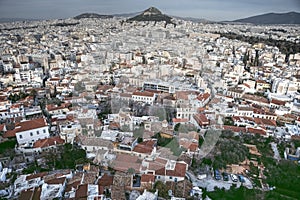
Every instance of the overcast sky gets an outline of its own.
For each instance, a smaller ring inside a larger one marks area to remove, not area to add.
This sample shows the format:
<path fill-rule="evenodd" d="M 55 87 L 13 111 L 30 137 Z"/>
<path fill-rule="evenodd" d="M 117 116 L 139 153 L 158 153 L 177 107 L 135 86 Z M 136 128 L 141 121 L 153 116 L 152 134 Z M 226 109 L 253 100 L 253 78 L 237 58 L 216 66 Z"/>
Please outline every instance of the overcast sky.
<path fill-rule="evenodd" d="M 118 14 L 138 12 L 146 9 L 151 6 L 158 7 L 164 14 L 186 17 L 194 17 L 217 21 L 231 20 L 272 12 L 288 12 L 293 11 L 300 12 L 300 0 L 0 0 L 0 18 L 14 18 L 37 19 L 43 19 L 66 18 L 73 17 L 85 12 L 95 12 L 101 14 Z"/>

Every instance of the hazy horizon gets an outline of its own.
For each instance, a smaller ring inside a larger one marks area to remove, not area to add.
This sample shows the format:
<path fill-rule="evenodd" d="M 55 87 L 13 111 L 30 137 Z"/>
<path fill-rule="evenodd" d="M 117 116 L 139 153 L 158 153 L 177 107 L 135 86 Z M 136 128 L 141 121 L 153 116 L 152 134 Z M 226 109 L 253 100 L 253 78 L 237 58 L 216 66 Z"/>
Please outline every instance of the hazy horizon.
<path fill-rule="evenodd" d="M 142 11 L 149 7 L 153 6 L 161 10 L 164 14 L 181 17 L 191 17 L 217 21 L 234 20 L 272 12 L 278 13 L 293 12 L 300 12 L 300 0 L 267 0 L 263 1 L 259 0 L 229 0 L 225 1 L 219 0 L 165 0 L 161 1 L 155 0 L 112 0 L 108 1 L 102 0 L 87 0 L 83 1 L 79 0 L 15 0 L 0 0 L 0 18 L 11 18 L 34 19 L 50 19 L 69 18 L 84 13 L 91 12 L 101 14 L 119 14 L 134 13 Z"/>

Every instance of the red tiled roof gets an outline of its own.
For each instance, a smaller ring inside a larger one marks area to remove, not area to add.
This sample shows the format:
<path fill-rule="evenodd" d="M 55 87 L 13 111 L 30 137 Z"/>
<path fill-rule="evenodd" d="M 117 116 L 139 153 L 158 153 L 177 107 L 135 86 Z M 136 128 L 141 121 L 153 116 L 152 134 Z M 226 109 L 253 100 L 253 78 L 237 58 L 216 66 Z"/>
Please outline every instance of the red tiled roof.
<path fill-rule="evenodd" d="M 30 180 L 35 179 L 40 177 L 41 178 L 42 178 L 48 174 L 47 172 L 41 172 L 39 173 L 33 174 L 26 176 L 26 180 Z"/>
<path fill-rule="evenodd" d="M 109 125 L 109 129 L 119 129 L 120 128 L 120 124 L 116 122 L 111 122 Z"/>
<path fill-rule="evenodd" d="M 70 105 L 72 105 L 70 103 L 66 104 L 68 103 L 64 104 L 60 105 L 62 106 L 57 106 L 52 104 L 48 104 L 46 107 L 47 110 L 49 111 L 58 110 L 66 108 Z"/>
<path fill-rule="evenodd" d="M 144 92 L 133 92 L 133 95 L 139 96 L 143 96 L 152 97 L 154 96 L 154 93 L 146 91 Z"/>
<path fill-rule="evenodd" d="M 113 179 L 114 177 L 109 175 L 105 173 L 98 181 L 98 185 L 101 186 L 109 186 L 113 185 Z"/>
<path fill-rule="evenodd" d="M 48 138 L 38 140 L 34 143 L 33 147 L 36 148 L 43 148 L 56 145 L 60 144 L 64 144 L 64 140 L 62 139 L 58 136 L 54 137 Z"/>
<path fill-rule="evenodd" d="M 146 183 L 152 182 L 152 184 L 155 180 L 155 176 L 152 174 L 142 174 L 141 179 L 142 184 L 143 182 Z"/>
<path fill-rule="evenodd" d="M 11 108 L 20 108 L 21 105 L 19 104 L 14 104 L 9 107 Z"/>
<path fill-rule="evenodd" d="M 120 153 L 113 162 L 113 168 L 118 171 L 127 172 L 127 171 L 129 168 L 133 168 L 137 173 L 141 171 L 140 170 L 142 164 L 142 160 L 140 160 L 137 156 L 133 156 L 124 154 L 120 155 Z"/>
<path fill-rule="evenodd" d="M 16 129 L 12 130 L 10 130 L 6 131 L 3 135 L 3 138 L 11 138 L 16 137 Z"/>
<path fill-rule="evenodd" d="M 66 187 L 65 192 L 68 192 L 72 190 L 72 188 L 76 189 L 78 186 L 79 184 L 80 186 L 81 180 L 77 180 L 79 181 L 75 181 L 71 183 L 68 183 Z"/>
<path fill-rule="evenodd" d="M 248 88 L 250 88 L 250 85 L 246 83 L 244 83 L 242 84 Z"/>
<path fill-rule="evenodd" d="M 1 124 L 0 127 L 0 131 L 3 131 L 5 126 L 5 124 Z"/>
<path fill-rule="evenodd" d="M 281 105 L 283 106 L 287 103 L 285 101 L 277 100 L 276 99 L 272 99 L 270 103 L 276 104 L 277 105 Z"/>
<path fill-rule="evenodd" d="M 246 128 L 244 127 L 230 126 L 223 126 L 223 130 L 230 130 L 234 132 L 246 132 Z"/>
<path fill-rule="evenodd" d="M 165 167 L 164 167 L 160 169 L 155 172 L 156 175 L 167 176 L 181 177 L 185 177 L 186 170 L 186 166 L 188 166 L 184 163 L 178 163 L 178 161 L 175 165 L 175 166 L 174 170 L 166 170 Z"/>
<path fill-rule="evenodd" d="M 251 128 L 247 128 L 248 132 L 251 133 L 263 135 L 266 135 L 266 131 L 262 129 Z"/>
<path fill-rule="evenodd" d="M 258 118 L 254 118 L 255 123 L 259 125 L 264 125 L 276 127 L 276 125 L 277 125 L 275 120 L 264 119 Z"/>
<path fill-rule="evenodd" d="M 175 123 L 188 122 L 190 120 L 183 118 L 185 119 L 178 118 L 174 118 L 172 119 L 173 123 Z"/>
<path fill-rule="evenodd" d="M 257 80 L 256 82 L 259 83 L 266 84 L 268 83 L 262 80 Z"/>
<path fill-rule="evenodd" d="M 140 153 L 142 153 L 151 154 L 153 150 L 154 146 L 156 142 L 152 140 L 147 140 L 149 141 L 140 142 L 142 143 L 137 144 L 133 150 L 134 151 Z"/>
<path fill-rule="evenodd" d="M 45 181 L 45 183 L 50 184 L 59 184 L 63 185 L 66 179 L 66 177 L 62 177 L 60 178 L 56 178 L 49 180 Z"/>
<path fill-rule="evenodd" d="M 201 126 L 205 125 L 209 125 L 209 122 L 207 118 L 204 114 L 196 114 L 193 116 L 197 123 Z"/>
<path fill-rule="evenodd" d="M 199 95 L 198 94 L 197 98 L 199 101 L 203 101 L 207 100 L 210 96 L 210 94 L 208 93 L 204 93 Z"/>
<path fill-rule="evenodd" d="M 195 142 L 189 141 L 191 140 L 182 139 L 180 140 L 179 141 L 179 145 L 186 149 L 188 149 L 193 152 L 197 151 L 198 149 L 198 141 L 197 143 Z"/>
<path fill-rule="evenodd" d="M 75 195 L 75 199 L 85 198 L 88 196 L 87 192 L 88 194 L 88 184 L 83 184 L 85 185 L 79 185 L 77 190 L 76 191 Z"/>
<path fill-rule="evenodd" d="M 175 96 L 177 100 L 180 99 L 184 100 L 188 100 L 188 95 L 191 94 L 196 94 L 196 92 L 192 91 L 177 91 L 175 92 L 176 96 Z"/>
<path fill-rule="evenodd" d="M 16 125 L 16 132 L 21 132 L 34 129 L 40 128 L 48 126 L 44 118 L 38 118 L 40 119 L 36 119 L 20 122 L 20 123 Z"/>

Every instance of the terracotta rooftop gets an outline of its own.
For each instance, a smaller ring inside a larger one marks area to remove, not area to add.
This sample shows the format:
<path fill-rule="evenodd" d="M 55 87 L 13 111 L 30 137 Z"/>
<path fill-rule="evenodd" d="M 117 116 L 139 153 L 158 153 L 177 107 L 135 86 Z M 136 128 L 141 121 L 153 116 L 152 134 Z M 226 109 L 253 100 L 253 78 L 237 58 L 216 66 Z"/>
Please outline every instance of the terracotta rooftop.
<path fill-rule="evenodd" d="M 185 118 L 184 119 L 178 118 L 174 118 L 172 119 L 173 123 L 179 123 L 188 122 L 189 120 Z"/>
<path fill-rule="evenodd" d="M 37 119 L 29 120 L 21 122 L 18 124 L 16 124 L 16 133 L 25 131 L 39 128 L 46 127 L 48 126 L 45 119 L 44 118 L 41 118 Z"/>
<path fill-rule="evenodd" d="M 154 93 L 145 91 L 146 92 L 133 92 L 133 95 L 137 96 L 141 96 L 152 97 L 154 96 Z"/>
<path fill-rule="evenodd" d="M 4 137 L 2 138 L 11 138 L 16 137 L 16 129 L 12 130 L 9 130 L 5 132 L 2 136 Z"/>
<path fill-rule="evenodd" d="M 279 100 L 273 99 L 272 99 L 270 103 L 272 103 L 278 105 L 284 106 L 286 103 L 287 102 Z"/>
<path fill-rule="evenodd" d="M 187 165 L 184 163 L 178 163 L 178 161 L 175 165 L 175 166 L 174 170 L 169 170 L 165 169 L 165 167 L 162 168 L 158 170 L 156 170 L 155 174 L 157 175 L 166 176 L 183 177 L 185 177 L 186 169 Z"/>
<path fill-rule="evenodd" d="M 113 185 L 113 179 L 114 177 L 109 175 L 105 173 L 98 181 L 98 185 L 101 186 L 109 186 Z"/>
<path fill-rule="evenodd" d="M 155 176 L 152 174 L 142 174 L 141 178 L 141 182 L 147 183 L 152 182 L 152 184 L 155 180 Z"/>
<path fill-rule="evenodd" d="M 262 129 L 252 128 L 247 128 L 248 132 L 250 133 L 262 135 L 266 135 L 266 131 Z"/>
<path fill-rule="evenodd" d="M 75 199 L 80 199 L 87 198 L 88 196 L 88 184 L 83 184 L 85 185 L 79 185 L 77 190 L 76 191 L 75 195 Z"/>
<path fill-rule="evenodd" d="M 176 91 L 175 95 L 176 97 L 176 99 L 188 100 L 188 95 L 192 94 L 197 95 L 198 93 L 194 91 Z"/>
<path fill-rule="evenodd" d="M 64 144 L 64 140 L 62 139 L 58 136 L 54 137 L 48 138 L 37 140 L 34 144 L 34 148 L 43 148 L 56 145 L 60 144 Z"/>
<path fill-rule="evenodd" d="M 142 153 L 151 154 L 155 145 L 156 141 L 150 140 L 142 142 L 138 144 L 137 144 L 133 150 L 134 151 L 140 153 Z"/>
<path fill-rule="evenodd" d="M 201 126 L 205 125 L 209 125 L 209 122 L 207 118 L 204 114 L 196 114 L 193 116 L 197 123 Z"/>
<path fill-rule="evenodd" d="M 60 177 L 62 178 L 57 178 L 46 181 L 45 182 L 45 183 L 50 184 L 59 184 L 63 185 L 66 179 L 66 177 Z"/>
<path fill-rule="evenodd" d="M 208 93 L 204 93 L 199 95 L 198 94 L 197 98 L 199 101 L 203 101 L 207 100 L 210 96 L 210 94 Z"/>
<path fill-rule="evenodd" d="M 133 168 L 136 172 L 139 172 L 141 167 L 142 162 L 137 156 L 133 156 L 125 154 L 118 154 L 115 160 L 113 161 L 113 165 L 112 165 L 115 170 L 123 172 L 127 172 L 127 171 L 129 168 Z"/>
<path fill-rule="evenodd" d="M 33 174 L 26 176 L 26 180 L 30 180 L 38 178 L 42 178 L 48 174 L 47 172 L 41 172 L 39 173 Z"/>
<path fill-rule="evenodd" d="M 246 132 L 246 128 L 244 127 L 230 126 L 225 126 L 224 124 L 223 129 L 224 130 L 230 130 L 234 132 Z"/>

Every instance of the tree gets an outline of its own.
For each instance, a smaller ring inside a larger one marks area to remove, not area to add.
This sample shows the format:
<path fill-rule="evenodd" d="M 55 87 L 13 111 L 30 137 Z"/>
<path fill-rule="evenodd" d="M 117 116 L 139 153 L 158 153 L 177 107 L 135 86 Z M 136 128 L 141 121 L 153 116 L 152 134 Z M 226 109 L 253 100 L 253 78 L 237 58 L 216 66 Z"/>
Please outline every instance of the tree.
<path fill-rule="evenodd" d="M 174 131 L 176 131 L 176 133 L 179 129 L 179 128 L 181 125 L 182 124 L 178 123 L 174 126 Z"/>
<path fill-rule="evenodd" d="M 162 197 L 166 199 L 169 199 L 168 190 L 168 189 L 165 184 L 161 181 L 157 181 L 154 185 L 154 191 L 157 190 L 158 190 L 158 194 L 161 198 Z"/>
<path fill-rule="evenodd" d="M 132 168 L 128 168 L 127 173 L 132 175 L 135 174 L 135 169 Z"/>
<path fill-rule="evenodd" d="M 259 65 L 259 53 L 258 55 L 259 51 L 259 50 L 256 49 L 255 52 L 256 52 L 254 61 L 254 65 L 257 66 Z"/>
<path fill-rule="evenodd" d="M 75 91 L 82 92 L 85 90 L 85 87 L 84 87 L 82 82 L 77 82 L 74 87 Z"/>
<path fill-rule="evenodd" d="M 245 68 L 247 65 L 247 63 L 249 59 L 249 53 L 247 52 L 246 51 L 243 57 L 243 61 Z"/>
<path fill-rule="evenodd" d="M 35 99 L 37 95 L 37 91 L 34 89 L 32 90 L 31 90 L 29 95 L 33 97 Z"/>

